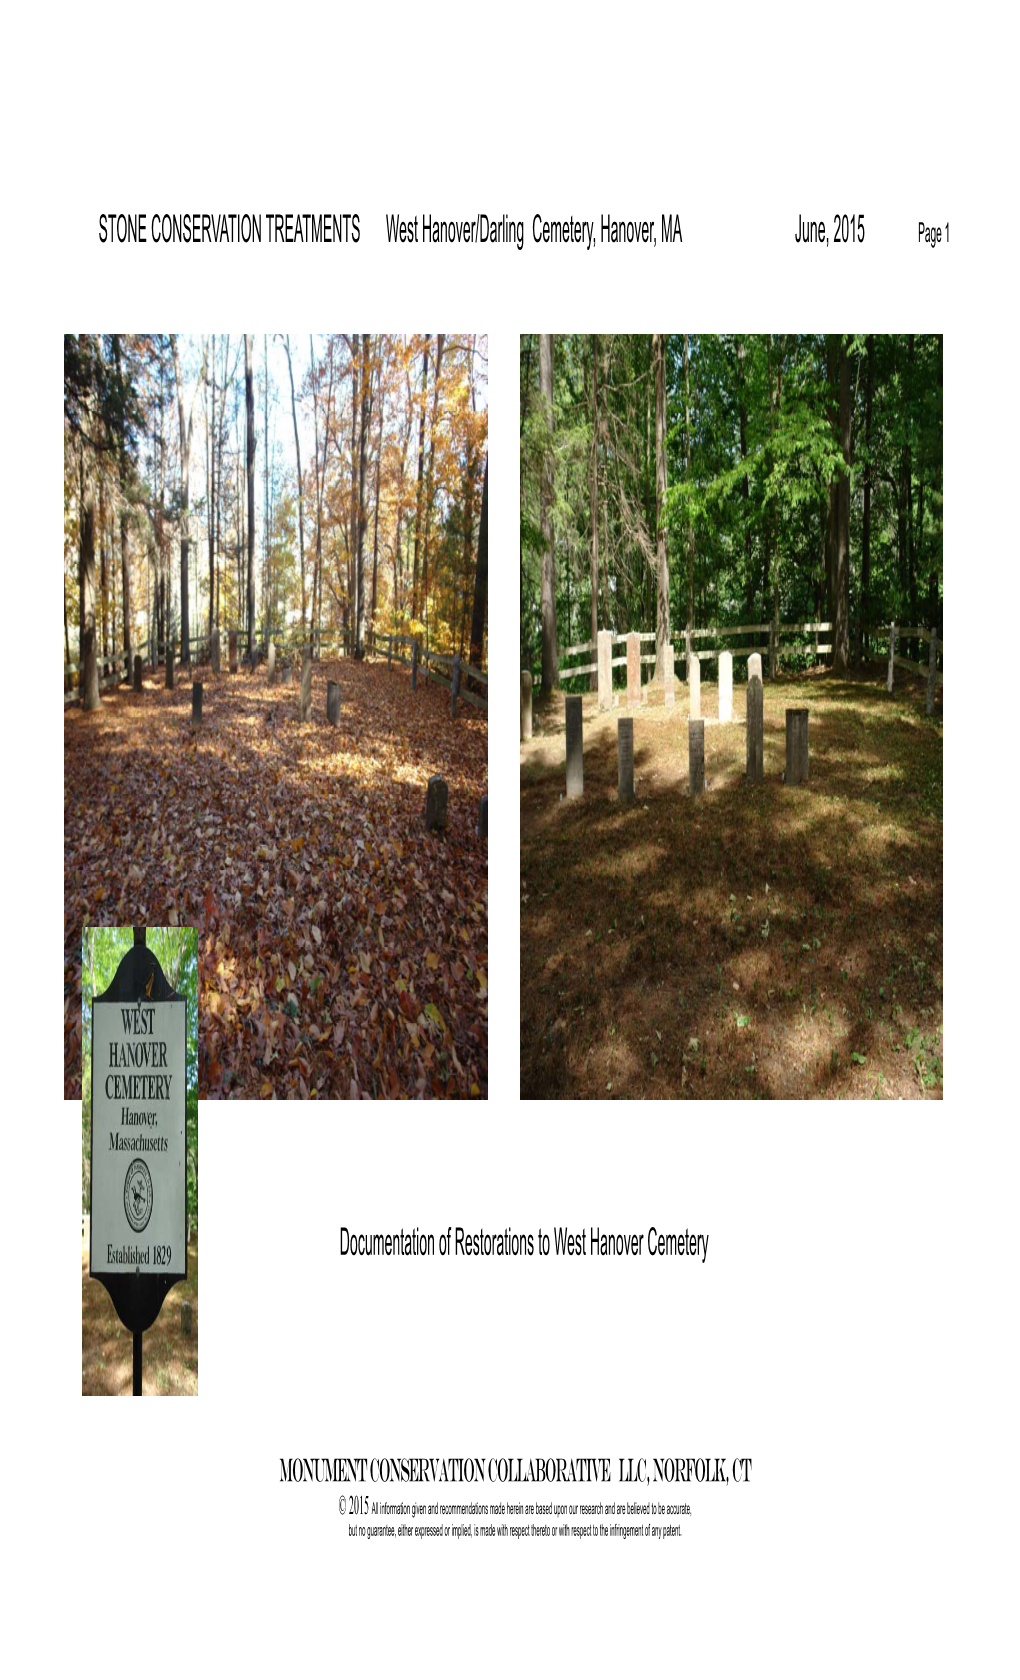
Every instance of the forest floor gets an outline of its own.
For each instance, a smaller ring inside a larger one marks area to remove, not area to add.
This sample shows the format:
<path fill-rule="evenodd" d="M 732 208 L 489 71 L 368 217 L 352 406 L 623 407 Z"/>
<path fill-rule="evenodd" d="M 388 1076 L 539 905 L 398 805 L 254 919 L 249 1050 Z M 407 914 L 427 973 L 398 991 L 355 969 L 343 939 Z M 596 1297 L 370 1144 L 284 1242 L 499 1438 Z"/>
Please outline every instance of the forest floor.
<path fill-rule="evenodd" d="M 198 1238 L 195 1232 L 188 1247 L 188 1277 L 169 1291 L 154 1325 L 143 1336 L 142 1395 L 193 1395 L 198 1393 Z M 89 1276 L 89 1252 L 87 1233 L 82 1244 L 82 1395 L 132 1395 L 132 1336 L 120 1321 L 104 1285 Z M 181 1302 L 192 1302 L 192 1331 L 188 1337 L 182 1331 Z"/>
<path fill-rule="evenodd" d="M 475 837 L 479 800 L 487 786 L 487 723 L 484 713 L 464 705 L 451 721 L 449 693 L 436 683 L 411 691 L 409 670 L 380 661 L 323 661 L 313 667 L 311 720 L 299 722 L 299 684 L 269 686 L 265 669 L 215 677 L 203 668 L 203 722 L 192 727 L 190 678 L 182 668 L 172 691 L 150 675 L 140 696 L 124 688 L 105 694 L 97 713 L 68 708 L 64 726 L 65 860 L 65 1097 L 81 1095 L 81 939 L 83 925 L 195 925 L 200 957 L 199 1090 L 202 1097 L 486 1096 L 487 1092 L 487 840 Z M 434 773 L 449 783 L 446 834 L 424 833 L 425 784 Z M 341 722 L 333 729 L 325 718 L 327 679 L 341 682 Z"/>
<path fill-rule="evenodd" d="M 563 695 L 536 709 L 534 740 L 521 746 L 521 1092 L 524 1097 L 941 1097 L 943 1050 L 942 715 L 925 719 L 923 686 L 898 675 L 895 695 L 886 694 L 883 665 L 845 681 L 825 671 L 764 685 L 764 783 L 746 785 L 745 688 L 734 684 L 734 723 L 719 725 L 717 687 L 702 684 L 707 792 L 694 800 L 687 793 L 687 688 L 678 682 L 672 711 L 652 688 L 646 704 L 599 715 L 594 694 L 584 698 L 584 796 L 566 801 Z M 784 787 L 786 707 L 810 708 L 810 781 L 804 787 Z M 621 805 L 617 797 L 616 719 L 634 715 L 635 801 Z"/>

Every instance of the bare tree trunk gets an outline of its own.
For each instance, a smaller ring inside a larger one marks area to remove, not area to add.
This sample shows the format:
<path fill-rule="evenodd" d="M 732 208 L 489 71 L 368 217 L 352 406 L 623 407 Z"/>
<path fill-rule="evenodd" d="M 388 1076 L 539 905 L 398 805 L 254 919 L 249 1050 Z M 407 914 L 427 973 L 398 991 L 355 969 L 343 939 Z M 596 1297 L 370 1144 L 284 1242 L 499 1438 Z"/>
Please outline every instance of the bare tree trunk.
<path fill-rule="evenodd" d="M 843 465 L 836 479 L 836 517 L 834 563 L 834 586 L 835 602 L 833 648 L 833 665 L 838 674 L 846 676 L 849 665 L 849 579 L 850 561 L 849 538 L 850 499 L 851 408 L 850 371 L 845 338 L 840 334 L 838 351 L 839 385 L 839 436 Z"/>
<path fill-rule="evenodd" d="M 863 499 L 861 604 L 862 634 L 862 643 L 865 659 L 869 655 L 870 573 L 870 542 L 872 477 L 871 440 L 873 390 L 874 335 L 868 335 L 866 342 L 867 364 L 865 433 L 866 460 Z"/>
<path fill-rule="evenodd" d="M 478 668 L 482 668 L 487 597 L 487 504 L 488 460 L 487 455 L 484 473 L 473 603 L 470 649 L 470 663 Z"/>
<path fill-rule="evenodd" d="M 296 403 L 292 363 L 289 345 L 289 335 L 285 335 L 285 346 L 290 382 L 292 405 L 292 413 L 297 464 L 300 564 L 302 607 L 301 626 L 303 638 L 305 632 L 307 603 L 304 554 L 303 523 L 303 502 L 299 436 L 296 412 Z"/>
<path fill-rule="evenodd" d="M 370 335 L 361 334 L 361 400 L 358 476 L 357 605 L 355 629 L 355 657 L 363 660 L 365 653 L 364 568 L 364 541 L 366 521 L 365 497 L 366 453 L 371 411 L 371 387 L 369 363 L 370 347 Z"/>
<path fill-rule="evenodd" d="M 95 490 L 90 463 L 86 464 L 83 450 L 79 460 L 80 503 L 81 507 L 79 547 L 80 600 L 79 649 L 79 680 L 82 706 L 85 711 L 99 709 L 100 701 L 96 640 L 95 568 Z"/>
<path fill-rule="evenodd" d="M 123 610 L 123 646 L 126 654 L 130 651 L 132 641 L 130 619 L 130 580 L 127 507 L 122 506 L 120 517 Z"/>
<path fill-rule="evenodd" d="M 180 436 L 181 512 L 181 578 L 180 591 L 181 613 L 181 664 L 191 665 L 190 647 L 188 583 L 189 533 L 189 486 L 193 407 L 186 422 L 180 362 L 176 334 L 170 334 L 177 395 Z"/>
<path fill-rule="evenodd" d="M 377 603 L 379 502 L 381 473 L 381 459 L 383 440 L 385 397 L 384 390 L 380 389 L 379 429 L 376 456 L 373 545 L 373 565 L 370 625 L 374 633 L 374 627 Z"/>
<path fill-rule="evenodd" d="M 254 576 L 255 514 L 255 436 L 253 361 L 253 335 L 245 333 L 244 337 L 245 351 L 245 381 L 247 433 L 247 599 L 248 621 L 248 657 L 253 669 L 255 660 L 255 597 Z"/>
<path fill-rule="evenodd" d="M 591 420 L 592 434 L 589 470 L 590 491 L 591 591 L 591 639 L 593 647 L 597 645 L 598 627 L 599 520 L 599 492 L 598 469 L 599 428 L 598 381 L 599 339 L 596 333 L 591 340 Z M 597 690 L 597 672 L 591 674 L 589 686 L 593 692 Z"/>
<path fill-rule="evenodd" d="M 653 334 L 652 353 L 654 368 L 655 406 L 656 498 L 657 562 L 656 641 L 656 680 L 664 682 L 667 662 L 667 647 L 670 642 L 670 617 L 668 555 L 666 525 L 667 470 L 665 340 L 665 334 Z"/>
<path fill-rule="evenodd" d="M 555 543 L 552 514 L 555 491 L 553 382 L 554 376 L 554 351 L 553 334 L 539 334 L 540 390 L 544 430 L 541 472 L 541 532 L 542 548 L 541 571 L 542 668 L 541 687 L 544 697 L 551 694 L 557 683 L 557 652 Z"/>
<path fill-rule="evenodd" d="M 692 651 L 692 639 L 694 628 L 694 584 L 695 550 L 693 511 L 689 505 L 688 512 L 688 572 L 686 641 L 687 645 L 687 680 L 690 681 L 690 655 Z M 690 334 L 684 337 L 685 415 L 685 478 L 689 491 L 691 471 L 691 414 L 690 391 Z"/>
<path fill-rule="evenodd" d="M 424 450 L 426 415 L 426 404 L 429 357 L 429 340 L 427 336 L 423 353 L 418 461 L 416 513 L 412 581 L 412 619 L 418 619 L 418 589 L 420 544 L 422 532 Z"/>

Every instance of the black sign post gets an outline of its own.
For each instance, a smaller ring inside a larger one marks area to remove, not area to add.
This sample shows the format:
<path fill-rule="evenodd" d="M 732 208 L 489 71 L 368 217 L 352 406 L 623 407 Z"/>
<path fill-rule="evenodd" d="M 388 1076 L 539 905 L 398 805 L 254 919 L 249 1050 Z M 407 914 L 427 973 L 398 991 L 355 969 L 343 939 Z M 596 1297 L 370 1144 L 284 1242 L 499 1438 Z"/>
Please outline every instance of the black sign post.
<path fill-rule="evenodd" d="M 142 1394 L 142 1334 L 152 1326 L 172 1285 L 187 1277 L 186 1186 L 186 999 L 170 986 L 155 955 L 145 947 L 145 928 L 134 928 L 134 944 L 121 961 L 110 987 L 93 1001 L 90 1210 L 90 1274 L 106 1287 L 118 1315 L 133 1337 L 133 1395 Z"/>

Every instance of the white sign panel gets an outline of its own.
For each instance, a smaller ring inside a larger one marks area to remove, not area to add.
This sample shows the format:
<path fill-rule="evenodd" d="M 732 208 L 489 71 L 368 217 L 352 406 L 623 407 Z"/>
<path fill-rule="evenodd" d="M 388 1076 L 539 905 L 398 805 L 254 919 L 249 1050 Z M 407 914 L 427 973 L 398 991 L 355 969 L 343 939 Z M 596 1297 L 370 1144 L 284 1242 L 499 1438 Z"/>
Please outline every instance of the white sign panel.
<path fill-rule="evenodd" d="M 150 1002 L 143 999 L 137 1003 L 96 1002 L 93 1013 L 92 1072 L 92 1201 L 90 1270 L 94 1273 L 133 1272 L 186 1275 L 185 1136 L 186 1090 L 186 1002 Z"/>

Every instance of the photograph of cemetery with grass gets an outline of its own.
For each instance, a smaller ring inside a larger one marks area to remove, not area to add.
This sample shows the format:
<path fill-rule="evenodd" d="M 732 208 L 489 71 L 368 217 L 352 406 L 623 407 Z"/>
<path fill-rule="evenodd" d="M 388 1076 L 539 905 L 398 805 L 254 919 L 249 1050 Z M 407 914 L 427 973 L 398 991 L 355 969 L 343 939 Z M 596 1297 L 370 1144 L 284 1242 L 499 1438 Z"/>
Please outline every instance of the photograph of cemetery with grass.
<path fill-rule="evenodd" d="M 199 931 L 199 1094 L 205 1098 L 486 1097 L 488 1076 L 487 705 L 488 342 L 484 334 L 65 335 L 64 346 L 64 1096 L 81 1097 L 82 928 L 89 924 L 196 925 Z"/>
<path fill-rule="evenodd" d="M 941 1098 L 943 1083 L 942 683 L 943 679 L 942 337 L 921 335 L 647 335 L 530 335 L 520 339 L 521 467 L 521 1095 L 530 1098 Z"/>

